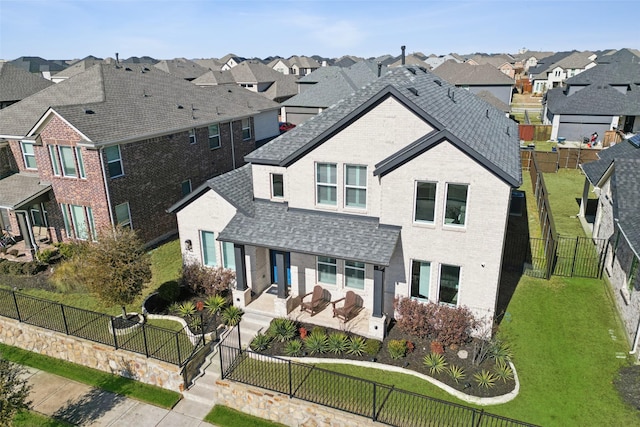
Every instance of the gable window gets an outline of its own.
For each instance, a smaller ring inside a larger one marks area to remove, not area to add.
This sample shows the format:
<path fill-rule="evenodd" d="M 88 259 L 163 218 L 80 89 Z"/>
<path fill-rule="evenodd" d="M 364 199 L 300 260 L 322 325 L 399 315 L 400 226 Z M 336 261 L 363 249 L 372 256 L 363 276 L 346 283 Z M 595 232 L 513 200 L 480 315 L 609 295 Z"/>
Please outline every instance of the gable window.
<path fill-rule="evenodd" d="M 316 163 L 316 170 L 317 200 L 317 204 L 332 205 L 337 205 L 337 168 L 336 164 L 322 163 Z"/>
<path fill-rule="evenodd" d="M 49 144 L 48 148 L 54 176 L 60 176 L 60 164 L 57 155 L 55 146 Z"/>
<path fill-rule="evenodd" d="M 335 258 L 317 256 L 317 281 L 320 283 L 330 284 L 335 285 L 336 283 L 337 263 Z"/>
<path fill-rule="evenodd" d="M 412 261 L 411 282 L 411 297 L 423 301 L 427 301 L 429 297 L 431 267 L 431 263 L 423 261 L 414 260 Z"/>
<path fill-rule="evenodd" d="M 76 147 L 75 152 L 76 150 L 76 157 L 78 165 L 79 172 L 80 178 L 84 179 L 86 178 L 86 174 L 84 165 L 82 152 L 80 147 Z"/>
<path fill-rule="evenodd" d="M 62 168 L 63 176 L 68 177 L 77 177 L 77 173 L 73 151 L 73 147 L 65 146 L 58 146 Z"/>
<path fill-rule="evenodd" d="M 458 301 L 458 296 L 460 276 L 460 266 L 446 265 L 441 265 L 439 291 L 439 302 L 453 305 L 457 305 Z"/>
<path fill-rule="evenodd" d="M 132 228 L 131 222 L 130 211 L 130 207 L 128 202 L 126 202 L 115 206 L 116 217 L 116 221 L 119 226 L 123 227 Z"/>
<path fill-rule="evenodd" d="M 271 182 L 272 198 L 284 198 L 284 180 L 282 174 L 271 174 Z"/>
<path fill-rule="evenodd" d="M 242 134 L 243 140 L 247 140 L 251 138 L 251 131 L 250 120 L 251 119 L 247 118 L 246 119 L 242 119 Z"/>
<path fill-rule="evenodd" d="M 434 222 L 434 218 L 436 195 L 436 183 L 432 182 L 417 182 L 416 185 L 415 211 L 414 218 L 415 222 L 423 222 L 432 223 Z"/>
<path fill-rule="evenodd" d="M 24 163 L 26 169 L 37 169 L 37 165 L 35 156 L 34 147 L 34 143 L 30 142 L 22 141 L 21 143 Z"/>
<path fill-rule="evenodd" d="M 201 230 L 200 232 L 202 255 L 202 261 L 203 265 L 208 266 L 216 266 L 216 261 L 215 240 L 213 232 Z"/>
<path fill-rule="evenodd" d="M 186 180 L 181 183 L 181 188 L 182 196 L 185 196 L 192 192 L 191 180 Z"/>
<path fill-rule="evenodd" d="M 447 184 L 447 192 L 445 214 L 444 223 L 448 225 L 457 225 L 461 226 L 465 224 L 466 220 L 466 211 L 468 186 L 463 184 Z"/>
<path fill-rule="evenodd" d="M 209 125 L 208 129 L 209 135 L 209 145 L 210 149 L 220 148 L 221 144 L 220 139 L 219 125 L 217 124 L 212 124 L 214 125 Z"/>
<path fill-rule="evenodd" d="M 345 286 L 348 287 L 358 289 L 364 289 L 365 265 L 364 263 L 353 261 L 345 261 Z"/>
<path fill-rule="evenodd" d="M 120 149 L 119 145 L 114 145 L 116 146 L 111 146 L 104 149 L 105 154 L 107 161 L 107 165 L 110 177 L 115 178 L 124 175 Z"/>
<path fill-rule="evenodd" d="M 235 271 L 236 267 L 235 260 L 235 251 L 234 244 L 230 242 L 222 242 L 223 260 L 223 267 L 226 269 L 230 269 Z"/>
<path fill-rule="evenodd" d="M 191 129 L 189 132 L 189 142 L 190 144 L 194 144 L 197 142 L 196 135 L 196 131 L 195 129 Z"/>
<path fill-rule="evenodd" d="M 345 206 L 347 207 L 363 209 L 366 207 L 367 166 L 351 165 L 345 165 Z"/>

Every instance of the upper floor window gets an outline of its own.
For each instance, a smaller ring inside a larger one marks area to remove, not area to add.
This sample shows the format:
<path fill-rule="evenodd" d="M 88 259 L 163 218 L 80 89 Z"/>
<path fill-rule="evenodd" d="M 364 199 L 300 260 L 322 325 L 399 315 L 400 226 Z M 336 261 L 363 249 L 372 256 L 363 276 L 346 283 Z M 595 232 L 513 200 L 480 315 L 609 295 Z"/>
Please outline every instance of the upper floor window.
<path fill-rule="evenodd" d="M 132 228 L 131 222 L 130 207 L 128 202 L 126 202 L 115 206 L 116 217 L 116 221 L 119 226 L 125 227 Z"/>
<path fill-rule="evenodd" d="M 317 200 L 317 204 L 332 205 L 337 205 L 337 168 L 336 164 L 322 163 L 316 163 L 316 170 Z"/>
<path fill-rule="evenodd" d="M 417 182 L 416 185 L 415 208 L 414 220 L 418 222 L 434 223 L 434 218 L 436 195 L 436 183 L 432 182 Z"/>
<path fill-rule="evenodd" d="M 197 142 L 196 135 L 196 131 L 195 129 L 191 129 L 189 132 L 189 140 L 190 144 L 194 144 Z"/>
<path fill-rule="evenodd" d="M 439 302 L 453 305 L 457 305 L 458 301 L 458 296 L 460 277 L 460 266 L 446 265 L 441 265 L 439 291 Z"/>
<path fill-rule="evenodd" d="M 54 176 L 58 176 L 61 174 L 60 169 L 60 164 L 57 155 L 56 151 L 56 147 L 53 145 L 49 145 L 48 148 Z"/>
<path fill-rule="evenodd" d="M 186 180 L 181 183 L 181 188 L 182 196 L 185 196 L 192 192 L 191 180 Z"/>
<path fill-rule="evenodd" d="M 364 209 L 366 206 L 367 170 L 366 166 L 350 165 L 345 165 L 345 206 L 347 207 Z"/>
<path fill-rule="evenodd" d="M 284 198 L 284 180 L 282 174 L 271 174 L 271 182 L 272 198 Z"/>
<path fill-rule="evenodd" d="M 209 135 L 209 145 L 210 149 L 219 148 L 221 145 L 220 138 L 219 125 L 217 124 L 213 124 L 208 127 Z"/>
<path fill-rule="evenodd" d="M 467 201 L 468 185 L 462 184 L 447 184 L 447 191 L 445 215 L 444 223 L 450 225 L 464 225 L 466 221 L 466 209 Z"/>
<path fill-rule="evenodd" d="M 80 147 L 76 147 L 75 149 L 76 153 L 76 157 L 79 171 L 80 178 L 86 178 L 86 173 L 84 165 L 82 152 Z"/>
<path fill-rule="evenodd" d="M 73 147 L 67 146 L 58 146 L 62 167 L 63 176 L 68 177 L 77 177 L 77 173 L 74 156 L 74 151 Z"/>
<path fill-rule="evenodd" d="M 251 130 L 250 119 L 248 118 L 244 118 L 246 119 L 242 119 L 242 134 L 243 140 L 247 140 L 251 138 Z"/>
<path fill-rule="evenodd" d="M 26 169 L 37 169 L 37 165 L 36 160 L 34 148 L 34 143 L 25 141 L 22 141 L 21 144 L 23 156 L 24 163 Z"/>
<path fill-rule="evenodd" d="M 431 271 L 431 263 L 423 261 L 414 260 L 412 261 L 411 280 L 411 297 L 414 298 L 425 301 L 429 298 L 430 279 Z"/>
<path fill-rule="evenodd" d="M 112 178 L 118 177 L 124 175 L 123 167 L 121 158 L 121 154 L 119 145 L 106 147 L 104 151 L 106 156 L 109 175 Z"/>

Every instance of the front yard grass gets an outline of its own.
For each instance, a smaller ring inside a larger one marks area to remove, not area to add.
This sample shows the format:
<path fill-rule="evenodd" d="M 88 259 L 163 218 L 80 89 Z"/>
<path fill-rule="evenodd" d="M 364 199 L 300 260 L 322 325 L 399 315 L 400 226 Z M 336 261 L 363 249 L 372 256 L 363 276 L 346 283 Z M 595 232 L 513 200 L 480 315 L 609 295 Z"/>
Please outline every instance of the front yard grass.
<path fill-rule="evenodd" d="M 215 405 L 204 420 L 210 423 L 223 427 L 243 427 L 247 426 L 258 427 L 284 427 L 283 424 L 273 422 L 238 411 L 222 405 Z"/>
<path fill-rule="evenodd" d="M 5 359 L 18 364 L 35 368 L 111 392 L 126 396 L 164 408 L 170 409 L 182 398 L 179 393 L 139 382 L 134 380 L 111 374 L 68 362 L 9 346 L 0 343 L 0 351 Z"/>

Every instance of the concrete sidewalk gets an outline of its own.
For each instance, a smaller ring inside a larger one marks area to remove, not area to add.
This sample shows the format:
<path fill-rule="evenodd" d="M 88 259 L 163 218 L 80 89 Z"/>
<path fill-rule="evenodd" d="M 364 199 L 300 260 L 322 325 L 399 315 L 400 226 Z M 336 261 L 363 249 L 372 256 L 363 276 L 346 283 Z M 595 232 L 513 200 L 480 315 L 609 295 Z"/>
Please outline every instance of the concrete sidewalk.
<path fill-rule="evenodd" d="M 31 368 L 26 368 L 28 372 L 26 379 L 33 387 L 29 397 L 32 402 L 32 410 L 70 423 L 79 426 L 96 426 L 105 427 L 109 426 L 162 427 L 203 427 L 213 425 L 201 420 L 212 409 L 208 405 L 195 402 L 182 400 L 171 410 L 165 409 L 106 391 L 94 388 L 90 386 L 52 374 Z"/>

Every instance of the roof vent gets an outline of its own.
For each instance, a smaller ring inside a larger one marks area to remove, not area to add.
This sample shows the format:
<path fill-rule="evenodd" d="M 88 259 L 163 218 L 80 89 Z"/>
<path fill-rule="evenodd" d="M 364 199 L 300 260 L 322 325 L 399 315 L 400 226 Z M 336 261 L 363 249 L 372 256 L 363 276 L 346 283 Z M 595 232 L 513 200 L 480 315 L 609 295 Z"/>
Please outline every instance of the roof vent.
<path fill-rule="evenodd" d="M 419 96 L 418 91 L 417 89 L 413 87 L 408 87 L 410 88 L 407 88 L 409 92 L 411 92 L 413 95 L 418 96 Z"/>
<path fill-rule="evenodd" d="M 455 91 L 452 90 L 451 93 L 451 99 L 453 102 L 457 102 L 455 100 Z"/>
<path fill-rule="evenodd" d="M 125 70 L 126 71 L 133 71 L 130 67 L 126 67 Z"/>
<path fill-rule="evenodd" d="M 151 70 L 147 67 L 143 67 L 142 71 L 143 70 L 145 72 L 149 71 Z"/>
<path fill-rule="evenodd" d="M 506 132 L 506 133 L 509 137 L 510 135 L 510 129 L 507 125 Z"/>
<path fill-rule="evenodd" d="M 409 67 L 406 69 L 410 72 L 415 75 L 416 74 L 416 70 L 413 68 Z"/>
<path fill-rule="evenodd" d="M 89 109 L 84 109 L 84 113 L 89 115 L 94 114 L 96 113 L 93 110 Z"/>
<path fill-rule="evenodd" d="M 183 109 L 185 108 L 181 105 L 179 104 L 175 105 L 177 106 L 177 109 Z"/>
<path fill-rule="evenodd" d="M 489 118 L 489 109 L 487 109 L 486 112 L 486 118 Z"/>
<path fill-rule="evenodd" d="M 437 79 L 433 81 L 439 86 L 442 86 L 442 82 L 439 80 Z"/>
<path fill-rule="evenodd" d="M 228 93 L 232 93 L 232 90 L 230 89 L 228 89 Z"/>
<path fill-rule="evenodd" d="M 426 71 L 428 70 L 424 67 L 420 66 L 418 68 L 424 73 L 428 72 Z"/>

